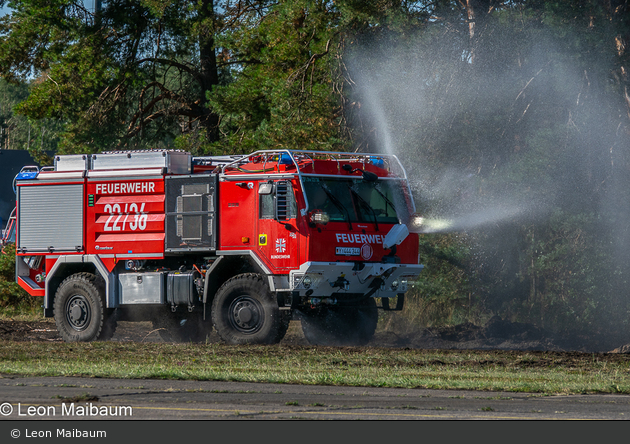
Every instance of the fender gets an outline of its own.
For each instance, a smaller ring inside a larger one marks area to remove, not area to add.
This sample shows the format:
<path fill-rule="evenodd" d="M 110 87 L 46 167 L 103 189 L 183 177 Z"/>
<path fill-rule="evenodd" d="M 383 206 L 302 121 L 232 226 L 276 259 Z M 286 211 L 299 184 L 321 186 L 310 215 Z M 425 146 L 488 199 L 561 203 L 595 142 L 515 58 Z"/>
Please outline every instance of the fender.
<path fill-rule="evenodd" d="M 217 250 L 217 256 L 241 256 L 250 258 L 250 263 L 257 268 L 256 272 L 261 273 L 267 277 L 269 286 L 272 291 L 275 291 L 275 286 L 272 271 L 269 269 L 255 252 L 251 250 Z"/>
<path fill-rule="evenodd" d="M 104 279 L 106 290 L 106 305 L 109 309 L 117 307 L 115 278 L 114 273 L 110 273 L 98 255 L 65 255 L 59 257 L 46 276 L 45 287 L 44 309 L 47 317 L 51 317 L 53 308 L 54 296 L 60 283 L 66 276 L 64 271 L 68 266 L 80 264 L 89 264 L 94 267 L 96 273 Z"/>

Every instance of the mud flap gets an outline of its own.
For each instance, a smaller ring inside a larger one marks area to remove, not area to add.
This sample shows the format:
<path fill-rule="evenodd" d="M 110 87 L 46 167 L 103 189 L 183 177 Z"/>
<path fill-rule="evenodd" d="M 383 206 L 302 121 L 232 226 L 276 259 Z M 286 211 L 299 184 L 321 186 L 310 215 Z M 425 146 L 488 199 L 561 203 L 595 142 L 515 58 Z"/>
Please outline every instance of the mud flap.
<path fill-rule="evenodd" d="M 396 306 L 391 308 L 390 303 L 390 298 L 383 298 L 381 299 L 382 303 L 382 307 L 381 308 L 386 311 L 400 311 L 403 309 L 404 305 L 404 294 L 398 294 L 396 299 Z"/>

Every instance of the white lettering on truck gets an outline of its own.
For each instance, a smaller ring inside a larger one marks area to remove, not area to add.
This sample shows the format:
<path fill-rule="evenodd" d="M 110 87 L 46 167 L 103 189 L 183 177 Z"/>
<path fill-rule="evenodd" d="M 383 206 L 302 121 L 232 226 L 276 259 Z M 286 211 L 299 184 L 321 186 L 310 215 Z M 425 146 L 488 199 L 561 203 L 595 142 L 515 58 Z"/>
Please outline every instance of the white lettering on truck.
<path fill-rule="evenodd" d="M 141 231 L 145 230 L 147 226 L 148 216 L 144 211 L 145 209 L 145 203 L 141 203 L 139 208 L 137 203 L 124 204 L 124 212 L 120 204 L 116 203 L 114 205 L 106 204 L 104 208 L 104 212 L 110 214 L 105 223 L 103 230 L 106 231 L 124 231 L 128 228 L 133 231 L 139 230 Z M 131 215 L 131 221 L 129 219 Z"/>
<path fill-rule="evenodd" d="M 111 194 L 126 194 L 149 193 L 155 192 L 155 182 L 123 182 L 121 183 L 102 183 L 96 184 L 96 188 L 95 193 L 100 195 Z"/>
<path fill-rule="evenodd" d="M 383 242 L 383 236 L 381 235 L 355 234 L 351 233 L 336 233 L 336 239 L 338 243 L 351 243 L 349 244 L 358 243 L 362 244 L 369 243 L 375 243 L 379 244 Z"/>

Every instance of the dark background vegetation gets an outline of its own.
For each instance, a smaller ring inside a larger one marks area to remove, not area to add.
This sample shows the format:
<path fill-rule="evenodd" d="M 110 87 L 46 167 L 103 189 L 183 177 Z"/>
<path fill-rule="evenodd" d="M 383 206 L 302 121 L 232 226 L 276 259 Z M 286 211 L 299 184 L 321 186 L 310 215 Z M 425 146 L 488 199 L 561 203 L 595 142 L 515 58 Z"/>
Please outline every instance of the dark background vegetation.
<path fill-rule="evenodd" d="M 485 322 L 494 315 L 564 334 L 615 335 L 629 331 L 630 217 L 630 78 L 630 3 L 626 0 L 512 0 L 404 1 L 400 0 L 274 1 L 240 0 L 103 0 L 101 9 L 73 0 L 0 0 L 11 12 L 0 19 L 0 149 L 26 149 L 43 164 L 50 162 L 45 153 L 91 153 L 120 149 L 178 148 L 200 155 L 282 148 L 395 153 L 403 160 L 413 186 L 419 210 L 427 216 L 427 232 L 420 239 L 421 262 L 427 267 L 410 293 L 403 322 L 427 326 Z M 15 305 L 14 273 L 1 257 L 0 306 Z"/>

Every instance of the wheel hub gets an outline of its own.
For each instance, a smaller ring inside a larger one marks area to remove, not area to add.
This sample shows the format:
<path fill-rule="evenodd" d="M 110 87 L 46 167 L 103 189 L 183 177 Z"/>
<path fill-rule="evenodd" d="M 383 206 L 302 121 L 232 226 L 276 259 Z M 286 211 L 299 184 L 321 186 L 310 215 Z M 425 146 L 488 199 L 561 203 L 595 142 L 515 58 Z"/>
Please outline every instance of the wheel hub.
<path fill-rule="evenodd" d="M 82 331 L 89 325 L 91 318 L 91 313 L 88 301 L 86 300 L 84 296 L 76 295 L 68 300 L 66 312 L 66 319 L 72 328 L 77 331 Z"/>
<path fill-rule="evenodd" d="M 234 328 L 244 333 L 253 333 L 259 330 L 262 325 L 262 308 L 258 301 L 248 296 L 241 296 L 233 301 L 230 307 L 229 314 L 229 318 L 230 322 Z"/>
<path fill-rule="evenodd" d="M 253 316 L 253 314 L 250 308 L 248 307 L 243 307 L 239 309 L 237 316 L 241 321 L 241 322 L 248 323 L 252 320 Z"/>

